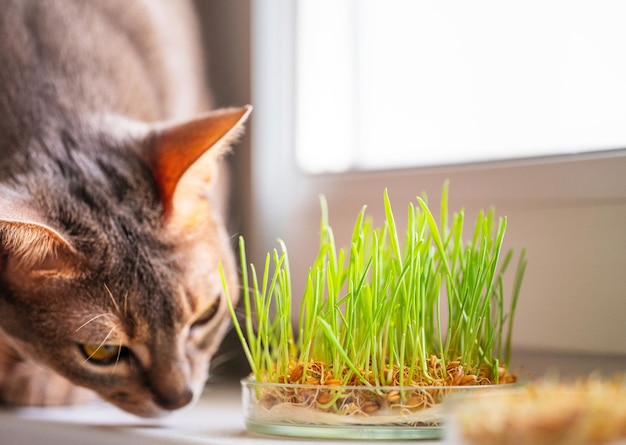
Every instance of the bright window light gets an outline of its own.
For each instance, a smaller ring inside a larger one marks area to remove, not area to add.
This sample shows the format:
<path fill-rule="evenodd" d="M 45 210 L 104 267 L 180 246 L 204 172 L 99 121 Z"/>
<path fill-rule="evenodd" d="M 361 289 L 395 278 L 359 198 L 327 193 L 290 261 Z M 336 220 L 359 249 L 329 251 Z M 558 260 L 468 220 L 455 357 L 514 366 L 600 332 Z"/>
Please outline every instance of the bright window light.
<path fill-rule="evenodd" d="M 623 1 L 528 0 L 523 2 L 477 1 L 357 0 L 298 0 L 296 38 L 296 157 L 299 167 L 310 173 L 406 167 L 552 155 L 624 148 L 626 141 L 626 29 L 623 25 L 626 7 Z"/>

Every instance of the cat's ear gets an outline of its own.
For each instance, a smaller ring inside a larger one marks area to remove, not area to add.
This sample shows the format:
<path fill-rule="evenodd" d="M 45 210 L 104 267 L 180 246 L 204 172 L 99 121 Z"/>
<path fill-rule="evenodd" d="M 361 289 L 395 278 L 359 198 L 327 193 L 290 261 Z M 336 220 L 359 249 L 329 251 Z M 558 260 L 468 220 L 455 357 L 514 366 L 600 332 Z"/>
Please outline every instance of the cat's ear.
<path fill-rule="evenodd" d="M 0 196 L 0 254 L 8 255 L 18 266 L 32 270 L 57 270 L 66 264 L 61 259 L 76 252 L 69 242 L 56 230 L 27 205 L 17 200 L 6 196 Z"/>
<path fill-rule="evenodd" d="M 239 136 L 243 129 L 243 124 L 252 110 L 252 106 L 246 106 L 239 108 L 232 108 L 217 110 L 185 122 L 170 124 L 164 124 L 157 128 L 150 148 L 149 157 L 153 173 L 166 214 L 172 210 L 175 191 L 183 175 L 206 153 L 209 157 L 217 159 L 225 153 L 229 147 Z"/>

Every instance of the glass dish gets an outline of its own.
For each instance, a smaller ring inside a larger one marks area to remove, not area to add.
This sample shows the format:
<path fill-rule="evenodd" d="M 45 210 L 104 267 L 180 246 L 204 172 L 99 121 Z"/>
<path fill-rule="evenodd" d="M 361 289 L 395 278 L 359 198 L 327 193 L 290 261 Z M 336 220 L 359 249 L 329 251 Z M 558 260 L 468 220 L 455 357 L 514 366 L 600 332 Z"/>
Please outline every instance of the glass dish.
<path fill-rule="evenodd" d="M 440 439 L 443 435 L 442 421 L 444 417 L 443 400 L 452 395 L 480 392 L 495 385 L 477 386 L 426 386 L 404 387 L 393 386 L 381 387 L 263 383 L 248 378 L 241 381 L 245 422 L 248 429 L 258 433 L 293 437 L 351 439 Z"/>

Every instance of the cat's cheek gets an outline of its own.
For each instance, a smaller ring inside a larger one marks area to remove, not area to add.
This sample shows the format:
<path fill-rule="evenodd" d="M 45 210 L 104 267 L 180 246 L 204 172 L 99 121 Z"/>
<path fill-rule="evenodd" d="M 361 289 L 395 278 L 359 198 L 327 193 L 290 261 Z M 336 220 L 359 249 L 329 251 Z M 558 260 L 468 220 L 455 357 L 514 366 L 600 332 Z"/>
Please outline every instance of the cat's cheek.
<path fill-rule="evenodd" d="M 114 405 L 120 409 L 141 417 L 152 418 L 164 417 L 172 413 L 172 410 L 164 409 L 155 402 L 154 395 L 149 389 L 139 382 L 133 382 L 132 380 L 123 385 L 117 385 L 111 388 L 100 388 L 98 391 L 100 397 L 104 400 Z"/>
<path fill-rule="evenodd" d="M 194 394 L 194 402 L 198 399 L 204 390 L 207 381 L 209 377 L 210 362 L 213 354 L 213 348 L 208 348 L 198 349 L 198 339 L 191 335 L 186 339 L 185 354 L 189 364 L 189 384 Z"/>
<path fill-rule="evenodd" d="M 193 389 L 194 395 L 194 400 L 197 400 L 203 391 L 209 376 L 209 368 L 210 356 L 204 356 L 205 359 L 201 359 L 192 364 L 192 373 L 190 377 L 191 383 Z"/>
<path fill-rule="evenodd" d="M 201 394 L 204 386 L 205 379 L 201 372 L 197 373 L 199 364 L 186 357 L 179 356 L 179 360 L 155 362 L 143 368 L 135 367 L 125 379 L 117 385 L 111 385 L 111 389 L 103 388 L 100 393 L 105 399 L 122 409 L 143 417 L 162 417 L 176 410 L 183 409 L 196 401 Z"/>

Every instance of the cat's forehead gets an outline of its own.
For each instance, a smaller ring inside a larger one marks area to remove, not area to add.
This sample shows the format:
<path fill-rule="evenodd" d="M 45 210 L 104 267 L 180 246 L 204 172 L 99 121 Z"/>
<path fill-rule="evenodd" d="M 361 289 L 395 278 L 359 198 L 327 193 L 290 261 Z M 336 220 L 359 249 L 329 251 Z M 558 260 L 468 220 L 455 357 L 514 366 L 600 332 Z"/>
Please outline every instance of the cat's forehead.
<path fill-rule="evenodd" d="M 184 323 L 209 307 L 221 298 L 222 286 L 217 264 L 220 258 L 200 243 L 195 249 L 188 250 L 167 244 L 148 248 L 144 245 L 127 244 L 123 249 L 119 245 L 112 257 L 102 254 L 100 262 L 93 264 L 94 275 L 102 284 L 100 288 L 100 297 L 110 306 L 119 308 L 117 312 L 127 314 L 131 317 L 169 325 Z"/>

